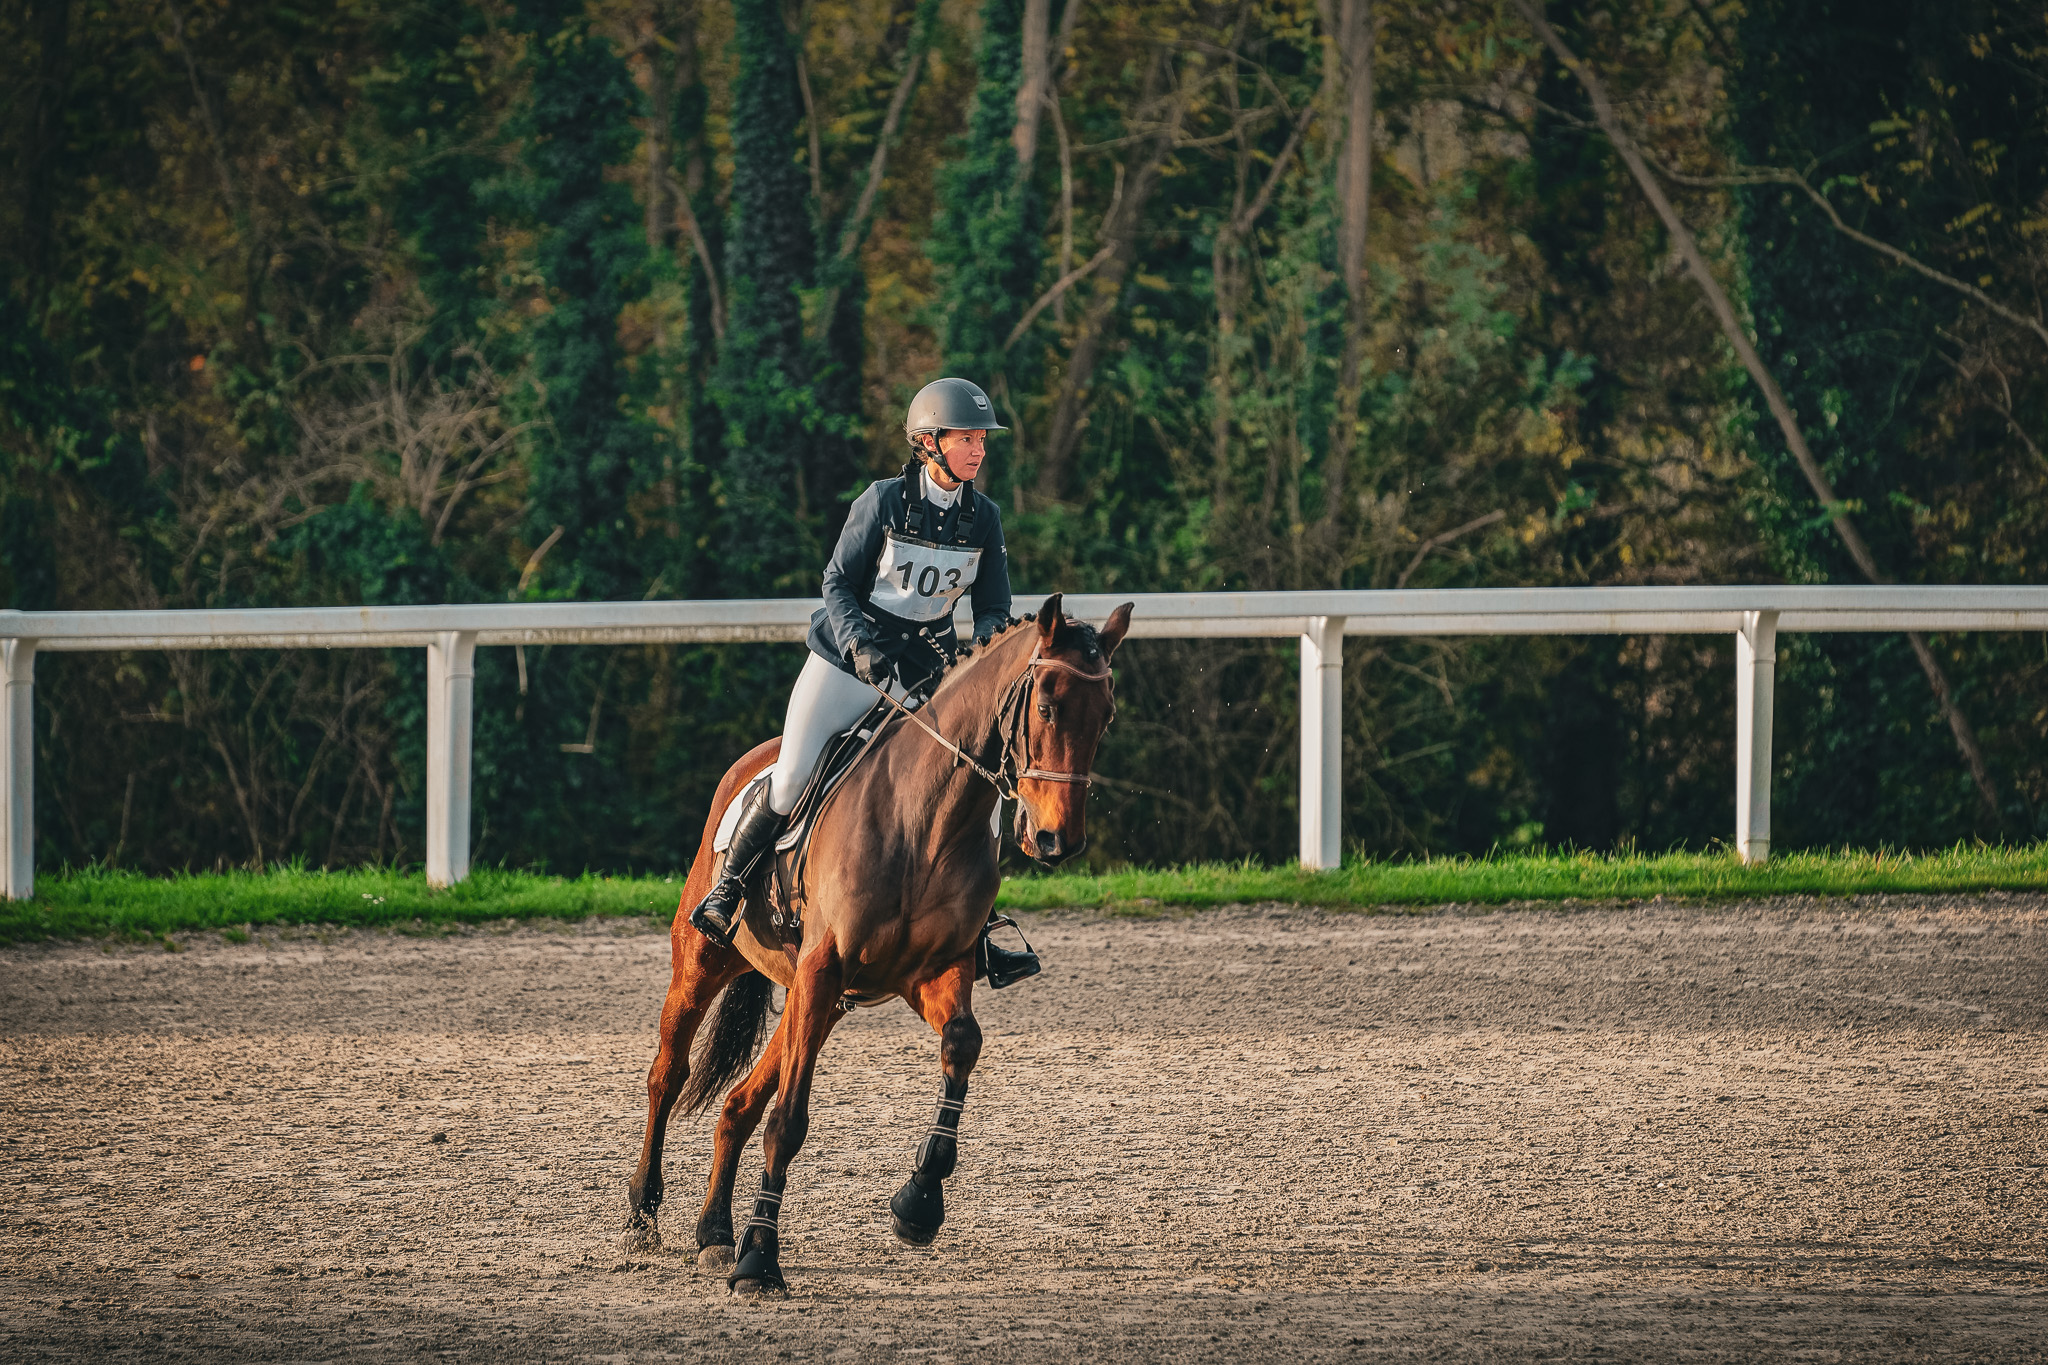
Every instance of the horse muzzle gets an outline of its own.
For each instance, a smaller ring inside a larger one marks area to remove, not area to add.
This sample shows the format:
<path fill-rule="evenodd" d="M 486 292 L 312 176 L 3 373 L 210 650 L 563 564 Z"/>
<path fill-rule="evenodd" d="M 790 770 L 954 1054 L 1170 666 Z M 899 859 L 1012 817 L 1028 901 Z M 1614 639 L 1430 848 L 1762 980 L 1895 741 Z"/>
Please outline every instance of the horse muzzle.
<path fill-rule="evenodd" d="M 1085 836 L 1070 843 L 1056 831 L 1037 830 L 1030 843 L 1023 845 L 1027 854 L 1040 864 L 1049 867 L 1056 866 L 1084 852 L 1089 842 Z"/>

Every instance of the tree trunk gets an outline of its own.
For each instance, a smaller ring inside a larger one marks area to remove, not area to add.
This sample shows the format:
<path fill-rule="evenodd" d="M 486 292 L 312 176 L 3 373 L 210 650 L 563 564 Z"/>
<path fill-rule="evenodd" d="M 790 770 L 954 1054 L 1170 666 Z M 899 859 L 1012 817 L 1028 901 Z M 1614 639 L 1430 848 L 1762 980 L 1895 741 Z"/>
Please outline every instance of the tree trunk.
<path fill-rule="evenodd" d="M 1344 137 L 1337 168 L 1336 188 L 1340 213 L 1338 259 L 1346 296 L 1345 338 L 1325 472 L 1321 547 L 1330 562 L 1318 567 L 1318 578 L 1341 573 L 1343 557 L 1339 546 L 1348 474 L 1356 452 L 1358 411 L 1362 395 L 1365 351 L 1371 322 L 1369 288 L 1365 270 L 1371 182 L 1375 90 L 1373 64 L 1379 25 L 1370 0 L 1342 0 L 1333 34 L 1343 80 Z M 1322 0 L 1326 24 L 1330 17 L 1330 0 Z"/>
<path fill-rule="evenodd" d="M 1020 79 L 1016 99 L 1017 118 L 1012 140 L 1016 150 L 1019 177 L 1029 177 L 1035 157 L 1036 145 L 1050 74 L 1049 44 L 1050 0 L 1025 0 L 1022 26 Z M 1070 9 L 1081 0 L 1068 0 Z"/>
<path fill-rule="evenodd" d="M 69 0 L 37 0 L 32 21 L 38 48 L 34 89 L 30 90 L 23 171 L 24 249 L 23 272 L 32 291 L 41 290 L 50 261 L 50 245 L 54 229 L 56 172 L 67 137 L 62 113 L 69 85 L 68 38 Z"/>

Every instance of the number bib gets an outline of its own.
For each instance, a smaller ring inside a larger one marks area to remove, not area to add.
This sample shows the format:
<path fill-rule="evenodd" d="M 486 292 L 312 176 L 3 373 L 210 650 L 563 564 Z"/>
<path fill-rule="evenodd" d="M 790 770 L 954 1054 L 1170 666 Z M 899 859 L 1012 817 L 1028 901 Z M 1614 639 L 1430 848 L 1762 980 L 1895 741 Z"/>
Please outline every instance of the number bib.
<path fill-rule="evenodd" d="M 907 620 L 923 622 L 951 616 L 956 602 L 974 583 L 982 550 L 939 544 L 897 535 L 893 528 L 887 528 L 870 603 L 879 610 Z"/>

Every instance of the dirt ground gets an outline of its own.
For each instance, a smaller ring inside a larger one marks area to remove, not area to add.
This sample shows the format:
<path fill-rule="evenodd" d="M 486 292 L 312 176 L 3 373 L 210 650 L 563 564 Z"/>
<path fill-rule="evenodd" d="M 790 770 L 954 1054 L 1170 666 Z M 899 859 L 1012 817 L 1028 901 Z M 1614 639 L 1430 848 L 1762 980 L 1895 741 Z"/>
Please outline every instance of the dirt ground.
<path fill-rule="evenodd" d="M 668 1158 L 670 1251 L 625 1258 L 616 1250 L 668 944 L 643 923 L 469 931 L 441 939 L 360 932 L 190 938 L 187 951 L 77 945 L 0 951 L 0 1358 L 767 1360 L 2045 1360 L 2048 1353 L 2048 897 L 1995 896 L 1346 914 L 1258 906 L 1138 921 L 1070 912 L 1030 920 L 1048 975 L 976 1001 L 988 1036 L 939 1243 L 921 1252 L 894 1244 L 885 1211 L 938 1093 L 936 1039 L 901 1005 L 855 1014 L 832 1039 L 783 1215 L 790 1300 L 744 1305 L 695 1269 L 690 1233 L 709 1151 L 708 1121 L 678 1118 Z"/>

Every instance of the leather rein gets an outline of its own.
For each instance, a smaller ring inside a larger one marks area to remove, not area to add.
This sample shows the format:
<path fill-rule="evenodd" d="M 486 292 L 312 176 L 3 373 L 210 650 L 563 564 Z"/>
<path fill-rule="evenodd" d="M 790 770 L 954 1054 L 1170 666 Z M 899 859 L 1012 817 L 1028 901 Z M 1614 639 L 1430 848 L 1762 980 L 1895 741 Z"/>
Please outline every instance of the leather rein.
<path fill-rule="evenodd" d="M 996 788 L 1002 799 L 1018 800 L 1017 783 L 1028 779 L 1092 786 L 1093 775 L 1032 767 L 1014 770 L 1013 759 L 1020 753 L 1029 761 L 1027 726 L 1030 696 L 1035 687 L 1035 669 L 1054 668 L 1087 681 L 1105 682 L 1114 694 L 1111 667 L 1106 656 L 1100 671 L 1091 671 L 1044 654 L 1041 639 L 1022 673 L 1011 683 L 998 710 L 1003 726 L 1003 754 L 997 770 L 991 771 L 968 752 L 927 724 L 919 713 L 906 706 L 882 687 L 869 684 L 885 701 Z"/>

